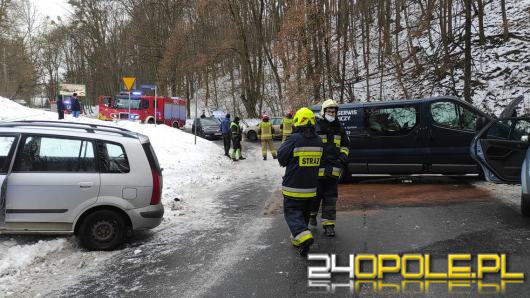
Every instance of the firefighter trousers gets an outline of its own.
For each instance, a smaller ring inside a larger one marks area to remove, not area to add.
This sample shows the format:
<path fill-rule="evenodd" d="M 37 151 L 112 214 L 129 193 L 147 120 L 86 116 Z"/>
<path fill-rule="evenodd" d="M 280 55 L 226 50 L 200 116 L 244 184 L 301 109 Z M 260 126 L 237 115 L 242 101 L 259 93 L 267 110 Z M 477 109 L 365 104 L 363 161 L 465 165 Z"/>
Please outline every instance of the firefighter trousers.
<path fill-rule="evenodd" d="M 286 141 L 285 140 L 291 135 L 289 134 L 287 135 L 283 135 L 282 138 L 282 143 Z"/>
<path fill-rule="evenodd" d="M 311 211 L 311 216 L 315 217 L 318 213 L 321 203 L 322 207 L 321 222 L 323 226 L 330 225 L 335 225 L 336 219 L 336 205 L 338 194 L 338 180 L 331 178 L 326 177 L 318 180 L 317 193 L 317 197 L 314 201 L 313 207 Z"/>
<path fill-rule="evenodd" d="M 301 233 L 308 230 L 308 226 L 310 213 L 312 208 L 314 204 L 314 198 L 308 199 L 294 199 L 284 196 L 284 216 L 291 233 L 292 237 L 295 237 Z"/>
<path fill-rule="evenodd" d="M 276 157 L 277 154 L 272 139 L 262 139 L 261 141 L 262 149 L 262 153 L 263 157 L 266 157 L 267 155 L 267 151 L 270 150 L 273 157 Z"/>

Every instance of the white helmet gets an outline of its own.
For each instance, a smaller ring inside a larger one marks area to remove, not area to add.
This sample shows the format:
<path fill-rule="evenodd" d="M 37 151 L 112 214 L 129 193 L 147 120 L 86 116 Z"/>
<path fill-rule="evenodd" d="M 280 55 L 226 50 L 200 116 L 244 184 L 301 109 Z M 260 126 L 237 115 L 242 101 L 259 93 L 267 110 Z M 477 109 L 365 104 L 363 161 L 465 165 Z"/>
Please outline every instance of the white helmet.
<path fill-rule="evenodd" d="M 338 112 L 339 107 L 337 103 L 332 99 L 328 99 L 324 101 L 321 108 L 321 114 L 319 114 L 323 117 L 324 116 L 324 112 L 326 108 L 335 108 Z"/>

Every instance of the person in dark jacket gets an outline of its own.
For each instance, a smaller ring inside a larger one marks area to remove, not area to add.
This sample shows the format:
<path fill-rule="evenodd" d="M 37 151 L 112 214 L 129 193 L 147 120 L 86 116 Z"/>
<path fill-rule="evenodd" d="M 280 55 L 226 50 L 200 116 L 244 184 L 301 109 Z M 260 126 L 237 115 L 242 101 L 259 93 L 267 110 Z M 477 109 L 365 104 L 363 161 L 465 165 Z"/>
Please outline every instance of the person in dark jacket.
<path fill-rule="evenodd" d="M 280 165 L 286 168 L 282 184 L 282 193 L 284 197 L 284 216 L 291 233 L 291 239 L 292 245 L 296 247 L 302 256 L 306 256 L 313 241 L 313 236 L 308 227 L 309 218 L 317 193 L 318 174 L 323 147 L 322 141 L 315 132 L 315 119 L 314 114 L 309 108 L 301 108 L 294 116 L 293 121 L 295 128 L 294 133 L 282 143 L 278 151 L 278 160 Z"/>
<path fill-rule="evenodd" d="M 346 165 L 349 152 L 349 140 L 344 129 L 337 118 L 339 106 L 334 100 L 328 99 L 322 104 L 321 113 L 316 122 L 316 131 L 322 140 L 324 148 L 318 175 L 318 185 L 317 198 L 311 213 L 310 226 L 317 227 L 316 217 L 322 201 L 322 207 L 321 222 L 325 232 L 325 235 L 331 237 L 335 236 L 336 207 L 336 203 L 338 195 L 338 180 L 345 165 Z"/>
<path fill-rule="evenodd" d="M 58 117 L 59 120 L 64 119 L 64 107 L 63 96 L 58 94 L 56 103 L 57 107 Z"/>
<path fill-rule="evenodd" d="M 73 95 L 71 99 L 71 106 L 72 116 L 76 118 L 78 118 L 80 114 L 81 108 L 81 106 L 78 98 L 77 97 L 77 93 L 73 93 Z"/>
<path fill-rule="evenodd" d="M 231 157 L 233 161 L 243 160 L 246 159 L 242 156 L 241 151 L 242 130 L 240 125 L 239 124 L 239 117 L 236 116 L 233 122 L 231 122 L 230 127 L 232 143 L 232 147 L 230 157 Z"/>
<path fill-rule="evenodd" d="M 226 156 L 230 157 L 229 152 L 231 145 L 231 138 L 230 121 L 231 115 L 228 113 L 222 121 L 220 125 L 221 130 L 223 137 L 225 156 Z"/>

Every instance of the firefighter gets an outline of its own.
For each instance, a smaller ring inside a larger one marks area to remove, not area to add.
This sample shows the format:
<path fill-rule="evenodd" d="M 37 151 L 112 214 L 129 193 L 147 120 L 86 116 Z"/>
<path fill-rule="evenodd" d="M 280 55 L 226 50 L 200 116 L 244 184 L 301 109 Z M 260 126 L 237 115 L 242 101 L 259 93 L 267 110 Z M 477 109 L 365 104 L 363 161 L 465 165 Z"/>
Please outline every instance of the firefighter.
<path fill-rule="evenodd" d="M 267 153 L 268 149 L 270 150 L 272 155 L 273 159 L 277 158 L 276 154 L 276 150 L 274 146 L 273 141 L 274 129 L 271 122 L 270 123 L 268 115 L 263 115 L 262 121 L 258 126 L 258 136 L 261 140 L 263 160 L 267 160 Z"/>
<path fill-rule="evenodd" d="M 230 157 L 231 157 L 233 161 L 243 160 L 246 159 L 242 156 L 241 151 L 242 130 L 240 125 L 239 124 L 239 117 L 236 116 L 230 125 L 230 129 L 232 142 L 232 148 L 230 151 Z"/>
<path fill-rule="evenodd" d="M 335 237 L 336 203 L 338 195 L 338 180 L 346 163 L 349 152 L 349 140 L 344 129 L 337 118 L 339 106 L 333 99 L 327 99 L 322 105 L 321 112 L 316 121 L 316 132 L 322 140 L 323 144 L 323 152 L 322 161 L 319 168 L 318 179 L 317 197 L 310 218 L 310 226 L 317 227 L 316 217 L 322 201 L 321 223 L 324 229 L 326 236 Z"/>
<path fill-rule="evenodd" d="M 282 134 L 282 143 L 291 135 L 293 126 L 293 122 L 292 120 L 293 114 L 292 110 L 289 110 L 286 114 L 282 121 L 280 125 L 280 130 Z"/>
<path fill-rule="evenodd" d="M 280 165 L 286 168 L 282 184 L 282 191 L 284 198 L 284 216 L 291 233 L 291 242 L 302 256 L 306 256 L 310 246 L 313 242 L 313 237 L 311 232 L 308 228 L 308 223 L 311 210 L 315 203 L 314 203 L 317 193 L 318 172 L 323 148 L 322 142 L 315 132 L 315 121 L 314 114 L 309 108 L 302 108 L 296 112 L 293 120 L 295 131 L 280 147 L 278 153 L 278 160 Z"/>

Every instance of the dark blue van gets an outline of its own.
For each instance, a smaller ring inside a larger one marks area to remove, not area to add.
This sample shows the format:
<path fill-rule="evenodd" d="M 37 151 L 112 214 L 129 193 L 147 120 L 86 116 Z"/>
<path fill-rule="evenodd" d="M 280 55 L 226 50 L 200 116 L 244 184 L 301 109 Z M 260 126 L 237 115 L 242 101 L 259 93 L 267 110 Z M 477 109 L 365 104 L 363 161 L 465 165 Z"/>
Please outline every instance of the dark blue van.
<path fill-rule="evenodd" d="M 400 175 L 423 174 L 440 174 L 451 175 L 476 174 L 481 171 L 470 155 L 470 143 L 480 127 L 493 118 L 465 102 L 454 97 L 434 97 L 418 100 L 407 100 L 345 104 L 340 105 L 338 118 L 345 128 L 350 140 L 349 162 L 345 174 L 385 174 Z M 320 106 L 314 106 L 313 111 L 320 112 Z"/>

